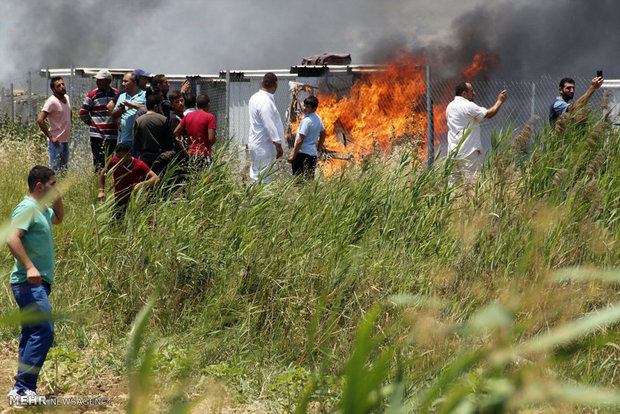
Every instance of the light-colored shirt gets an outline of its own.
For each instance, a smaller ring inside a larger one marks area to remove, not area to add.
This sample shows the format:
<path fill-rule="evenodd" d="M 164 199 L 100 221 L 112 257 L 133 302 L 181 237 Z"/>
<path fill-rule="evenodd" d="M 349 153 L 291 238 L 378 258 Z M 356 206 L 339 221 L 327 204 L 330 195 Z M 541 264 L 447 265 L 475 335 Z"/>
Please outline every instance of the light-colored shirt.
<path fill-rule="evenodd" d="M 308 114 L 306 114 L 300 123 L 297 133 L 296 139 L 296 143 L 298 142 L 300 133 L 305 136 L 299 152 L 313 156 L 318 156 L 317 146 L 320 133 L 325 130 L 324 126 L 320 117 L 315 112 Z"/>
<path fill-rule="evenodd" d="M 42 109 L 42 110 L 48 114 L 49 124 L 50 126 L 49 131 L 53 138 L 57 138 L 62 143 L 67 143 L 70 141 L 71 125 L 71 108 L 69 96 L 65 95 L 66 102 L 63 102 L 54 95 L 51 95 L 46 101 Z"/>
<path fill-rule="evenodd" d="M 456 96 L 454 100 L 447 105 L 446 112 L 446 120 L 448 127 L 448 153 L 454 153 L 464 136 L 467 136 L 460 148 L 458 154 L 455 154 L 455 158 L 460 159 L 467 157 L 476 151 L 483 152 L 479 125 L 487 113 L 487 109 L 476 104 L 461 96 Z"/>
<path fill-rule="evenodd" d="M 128 108 L 121 116 L 121 128 L 119 136 L 119 142 L 133 143 L 133 127 L 138 109 L 126 107 Z M 132 96 L 125 92 L 120 95 L 115 106 L 115 111 L 123 102 L 128 101 L 140 105 L 146 105 L 146 94 L 144 90 L 141 90 Z"/>
<path fill-rule="evenodd" d="M 284 130 L 282 122 L 275 103 L 274 95 L 264 90 L 260 90 L 250 98 L 249 105 L 249 115 L 250 119 L 249 138 L 248 145 L 250 148 L 263 146 L 267 143 L 273 147 L 272 141 L 284 145 Z"/>
<path fill-rule="evenodd" d="M 21 240 L 27 255 L 40 273 L 42 278 L 51 285 L 54 283 L 54 267 L 55 259 L 54 244 L 52 230 L 52 221 L 55 216 L 54 211 L 50 208 L 42 208 L 35 200 L 28 196 L 14 209 L 12 216 L 12 225 L 17 229 L 25 230 Z M 16 258 L 10 278 L 10 283 L 22 283 L 27 281 L 27 272 L 23 265 Z"/>

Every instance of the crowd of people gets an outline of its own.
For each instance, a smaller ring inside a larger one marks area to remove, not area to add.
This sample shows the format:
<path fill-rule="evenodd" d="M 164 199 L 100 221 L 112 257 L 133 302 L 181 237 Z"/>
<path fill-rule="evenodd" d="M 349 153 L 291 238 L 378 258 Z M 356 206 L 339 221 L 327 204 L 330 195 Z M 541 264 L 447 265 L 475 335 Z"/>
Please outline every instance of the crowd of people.
<path fill-rule="evenodd" d="M 194 98 L 188 93 L 189 83 L 184 83 L 180 91 L 169 92 L 170 85 L 164 75 L 153 76 L 140 70 L 123 75 L 123 93 L 111 87 L 112 74 L 105 69 L 95 75 L 97 87 L 88 94 L 79 113 L 80 117 L 90 128 L 90 140 L 94 166 L 100 170 L 98 199 L 106 198 L 105 179 L 110 173 L 114 180 L 114 193 L 118 213 L 122 214 L 133 192 L 143 186 L 153 185 L 167 166 L 176 162 L 181 167 L 205 168 L 210 162 L 215 141 L 215 117 L 209 113 L 209 98 L 205 94 Z M 14 209 L 12 219 L 14 230 L 6 241 L 15 262 L 10 279 L 11 287 L 20 311 L 38 315 L 38 320 L 22 322 L 18 354 L 18 370 L 13 388 L 8 395 L 12 405 L 42 404 L 46 400 L 36 393 L 38 376 L 53 340 L 54 329 L 49 298 L 54 280 L 54 244 L 51 225 L 62 223 L 64 216 L 62 197 L 56 188 L 56 174 L 66 168 L 68 162 L 71 125 L 71 106 L 63 79 L 55 77 L 49 82 L 53 94 L 46 102 L 38 119 L 39 126 L 48 139 L 50 167 L 36 166 L 30 171 L 28 178 L 29 195 Z M 482 165 L 483 149 L 480 141 L 479 122 L 497 114 L 507 98 L 507 90 L 500 92 L 494 105 L 489 110 L 474 103 L 475 92 L 471 82 L 462 82 L 456 86 L 454 99 L 446 108 L 449 150 L 458 161 L 457 173 L 463 176 L 475 176 Z M 267 72 L 262 81 L 261 88 L 249 100 L 250 129 L 248 145 L 251 163 L 250 176 L 252 180 L 268 183 L 273 179 L 273 162 L 284 154 L 284 130 L 273 96 L 277 88 L 277 76 Z M 294 174 L 312 179 L 316 166 L 318 149 L 322 148 L 325 138 L 325 127 L 316 112 L 319 103 L 317 97 L 311 96 L 304 100 L 304 113 L 289 160 Z M 573 105 L 568 104 L 574 96 L 575 82 L 569 78 L 563 78 L 559 85 L 560 96 L 550 106 L 550 121 L 554 123 L 561 114 L 579 109 L 603 83 L 602 76 L 593 79 L 589 88 Z"/>

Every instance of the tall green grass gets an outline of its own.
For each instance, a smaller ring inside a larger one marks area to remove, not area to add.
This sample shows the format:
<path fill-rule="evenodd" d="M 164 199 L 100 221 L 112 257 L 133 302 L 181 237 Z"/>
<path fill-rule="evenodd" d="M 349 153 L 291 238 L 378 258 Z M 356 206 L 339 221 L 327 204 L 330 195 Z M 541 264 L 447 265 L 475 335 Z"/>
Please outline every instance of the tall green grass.
<path fill-rule="evenodd" d="M 568 412 L 591 406 L 611 410 L 617 394 L 618 333 L 615 315 L 618 277 L 620 222 L 620 138 L 603 116 L 562 120 L 563 129 L 542 131 L 536 138 L 526 127 L 520 134 L 495 136 L 493 150 L 480 180 L 452 185 L 450 178 L 451 160 L 426 168 L 414 144 L 398 146 L 391 154 L 373 155 L 337 176 L 301 185 L 290 178 L 265 187 L 248 184 L 238 173 L 237 165 L 222 150 L 209 170 L 191 178 L 181 199 L 168 200 L 160 192 L 138 194 L 124 222 L 114 221 L 109 203 L 96 203 L 96 180 L 92 173 L 71 172 L 64 178 L 66 221 L 56 230 L 57 282 L 51 298 L 54 309 L 74 316 L 58 324 L 56 346 L 81 352 L 88 361 L 82 367 L 90 376 L 112 371 L 129 375 L 135 395 L 143 395 L 144 387 L 134 370 L 141 365 L 164 385 L 157 403 L 169 407 L 205 392 L 199 385 L 204 378 L 222 381 L 236 401 L 273 400 L 284 410 L 360 411 L 501 412 L 537 405 L 568 408 Z M 1 214 L 8 220 L 12 209 L 26 193 L 25 177 L 32 164 L 45 162 L 45 147 L 3 127 L 0 173 Z M 0 297 L 2 312 L 14 309 L 8 292 Z M 554 342 L 562 328 L 574 333 L 569 340 Z M 7 276 L 13 260 L 5 248 L 3 264 Z M 3 330 L 2 339 L 16 338 L 17 327 Z M 183 384 L 181 398 L 171 382 Z M 148 303 L 150 319 L 139 312 Z M 131 329 L 138 314 L 138 331 Z"/>

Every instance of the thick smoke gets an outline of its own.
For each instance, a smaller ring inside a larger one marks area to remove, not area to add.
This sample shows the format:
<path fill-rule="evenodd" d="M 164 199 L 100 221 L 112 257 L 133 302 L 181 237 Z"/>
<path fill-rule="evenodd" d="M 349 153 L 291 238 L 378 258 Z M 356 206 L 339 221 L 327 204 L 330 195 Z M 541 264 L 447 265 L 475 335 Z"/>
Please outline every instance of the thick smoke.
<path fill-rule="evenodd" d="M 4 33 L 3 45 L 8 51 L 3 70 L 5 76 L 30 70 L 36 70 L 46 66 L 53 68 L 67 68 L 71 66 L 102 67 L 109 65 L 114 50 L 122 45 L 137 50 L 140 46 L 139 39 L 129 37 L 135 22 L 148 17 L 162 1 L 134 0 L 130 1 L 116 0 L 99 1 L 95 0 L 53 0 L 55 1 L 13 2 L 9 6 L 11 14 L 10 19 L 13 23 Z"/>
<path fill-rule="evenodd" d="M 509 79 L 534 79 L 542 74 L 588 76 L 603 68 L 607 77 L 620 77 L 618 50 L 620 2 L 616 0 L 557 0 L 553 2 L 523 0 L 477 3 L 449 0 L 440 2 L 389 0 L 378 2 L 374 0 L 343 1 L 317 0 L 311 4 L 304 0 L 290 0 L 284 3 L 273 0 L 214 0 L 203 2 L 196 0 L 154 1 L 92 0 L 4 0 L 0 5 L 0 82 L 13 76 L 48 66 L 53 68 L 90 67 L 143 68 L 151 72 L 172 73 L 216 73 L 221 70 L 285 68 L 299 63 L 303 57 L 327 51 L 352 54 L 354 63 L 380 63 L 402 49 L 425 54 L 432 65 L 434 76 L 458 77 L 461 70 L 470 64 L 475 53 L 484 50 L 489 51 L 497 62 L 489 77 Z"/>
<path fill-rule="evenodd" d="M 514 79 L 525 80 L 538 78 L 545 73 L 554 76 L 575 76 L 594 77 L 597 69 L 603 69 L 606 77 L 620 78 L 620 56 L 617 42 L 620 37 L 620 26 L 617 21 L 620 14 L 620 2 L 616 0 L 558 0 L 551 2 L 527 1 L 522 0 L 484 5 L 467 12 L 454 20 L 449 34 L 443 39 L 429 43 L 422 48 L 413 48 L 412 51 L 425 54 L 435 69 L 434 73 L 450 78 L 458 77 L 462 69 L 470 65 L 476 53 L 488 50 L 496 63 L 485 76 L 498 79 Z M 385 54 L 384 44 L 379 44 L 366 57 L 371 59 L 375 56 Z"/>
<path fill-rule="evenodd" d="M 276 1 L 234 0 L 178 0 L 172 1 L 70 0 L 3 0 L 0 4 L 0 58 L 3 62 L 0 72 L 0 82 L 13 76 L 48 66 L 52 68 L 87 67 L 143 68 L 151 72 L 174 73 L 217 73 L 221 70 L 286 68 L 300 63 L 303 57 L 325 52 L 352 53 L 354 63 L 373 63 L 361 60 L 364 53 L 378 38 L 393 38 L 392 33 L 398 31 L 398 41 L 389 47 L 414 48 L 419 35 L 430 36 L 440 28 L 445 28 L 455 14 L 461 13 L 471 6 L 460 0 L 447 0 L 440 6 L 419 0 L 404 2 L 400 0 L 369 0 L 347 1 L 316 0 L 313 4 L 303 0 Z"/>

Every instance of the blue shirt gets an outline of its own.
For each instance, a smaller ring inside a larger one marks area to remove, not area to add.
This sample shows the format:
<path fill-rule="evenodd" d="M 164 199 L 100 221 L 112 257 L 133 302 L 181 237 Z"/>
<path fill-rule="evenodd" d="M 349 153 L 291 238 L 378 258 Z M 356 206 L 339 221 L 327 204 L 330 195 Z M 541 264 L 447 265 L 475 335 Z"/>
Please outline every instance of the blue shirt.
<path fill-rule="evenodd" d="M 119 136 L 119 142 L 133 143 L 133 127 L 135 120 L 137 109 L 127 107 L 127 109 L 121 116 L 121 128 Z M 132 96 L 125 92 L 120 95 L 117 101 L 117 103 L 114 109 L 117 109 L 125 100 L 140 105 L 146 105 L 146 94 L 144 90 L 141 90 Z"/>
<path fill-rule="evenodd" d="M 301 122 L 297 132 L 296 143 L 300 134 L 304 135 L 305 137 L 299 152 L 313 156 L 318 156 L 317 147 L 318 139 L 321 132 L 325 130 L 324 126 L 320 117 L 315 112 L 305 115 Z"/>
<path fill-rule="evenodd" d="M 28 196 L 14 209 L 12 216 L 12 224 L 15 228 L 25 230 L 21 240 L 27 255 L 41 274 L 43 280 L 52 285 L 54 281 L 54 265 L 55 261 L 54 244 L 52 232 L 52 221 L 55 216 L 54 211 L 50 208 L 42 208 L 35 200 Z M 21 283 L 27 281 L 27 272 L 23 265 L 16 259 L 10 278 L 10 283 Z"/>
<path fill-rule="evenodd" d="M 561 97 L 559 95 L 552 104 L 550 108 L 549 120 L 552 125 L 554 125 L 559 116 L 566 112 L 570 104 Z"/>

